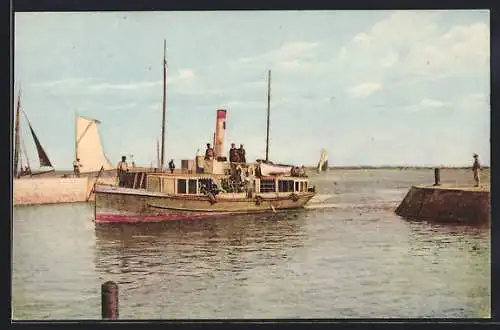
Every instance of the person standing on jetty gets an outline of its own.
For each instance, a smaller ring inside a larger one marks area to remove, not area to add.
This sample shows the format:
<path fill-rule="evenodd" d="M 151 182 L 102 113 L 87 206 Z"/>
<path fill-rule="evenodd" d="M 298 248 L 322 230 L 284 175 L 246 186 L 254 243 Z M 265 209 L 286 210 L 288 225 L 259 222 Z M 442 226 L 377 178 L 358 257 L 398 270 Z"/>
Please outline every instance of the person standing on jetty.
<path fill-rule="evenodd" d="M 175 165 L 174 161 L 175 160 L 171 159 L 168 165 L 171 173 L 173 174 L 174 173 Z"/>
<path fill-rule="evenodd" d="M 82 164 L 80 164 L 80 160 L 81 159 L 77 158 L 76 159 L 73 163 L 73 167 L 74 175 L 79 178 L 80 176 L 80 167 L 82 167 Z"/>
<path fill-rule="evenodd" d="M 474 154 L 473 156 L 474 160 L 472 168 L 474 180 L 475 182 L 475 187 L 479 187 L 480 181 L 480 165 L 477 154 Z"/>
<path fill-rule="evenodd" d="M 124 175 L 127 171 L 128 173 L 128 165 L 126 161 L 126 156 L 122 156 L 120 161 L 117 166 L 117 173 L 119 184 L 119 186 L 124 186 L 125 180 Z"/>

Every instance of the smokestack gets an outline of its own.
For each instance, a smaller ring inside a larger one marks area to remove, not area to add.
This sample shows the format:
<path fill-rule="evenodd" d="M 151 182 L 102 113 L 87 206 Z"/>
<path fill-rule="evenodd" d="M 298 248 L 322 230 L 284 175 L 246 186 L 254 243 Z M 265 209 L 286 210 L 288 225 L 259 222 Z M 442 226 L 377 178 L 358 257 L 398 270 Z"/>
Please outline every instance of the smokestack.
<path fill-rule="evenodd" d="M 217 112 L 215 135 L 214 152 L 215 158 L 224 156 L 224 144 L 226 125 L 226 120 L 227 110 L 223 109 L 218 109 Z"/>

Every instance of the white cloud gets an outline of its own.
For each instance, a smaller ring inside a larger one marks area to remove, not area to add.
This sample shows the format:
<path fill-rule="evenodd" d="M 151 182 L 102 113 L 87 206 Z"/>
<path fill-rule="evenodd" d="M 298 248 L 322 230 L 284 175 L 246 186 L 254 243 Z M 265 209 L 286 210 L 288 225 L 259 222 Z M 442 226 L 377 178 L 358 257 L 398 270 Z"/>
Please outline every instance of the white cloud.
<path fill-rule="evenodd" d="M 379 62 L 380 66 L 385 68 L 392 67 L 398 62 L 399 58 L 399 57 L 398 53 L 393 51 L 394 52 L 390 52 L 380 58 Z"/>
<path fill-rule="evenodd" d="M 350 97 L 358 98 L 362 98 L 367 97 L 375 92 L 380 90 L 382 87 L 382 85 L 376 82 L 365 82 L 367 83 L 362 83 L 352 87 L 348 88 L 347 92 L 352 96 Z"/>
<path fill-rule="evenodd" d="M 35 87 L 48 88 L 64 88 L 80 86 L 81 85 L 86 84 L 95 80 L 96 79 L 90 78 L 68 77 L 67 78 L 63 78 L 55 80 L 49 81 L 40 82 L 31 84 L 31 86 Z"/>
<path fill-rule="evenodd" d="M 276 66 L 281 64 L 279 63 L 287 63 L 283 65 L 286 67 L 294 68 L 301 64 L 302 60 L 311 58 L 314 54 L 314 50 L 320 45 L 316 42 L 295 41 L 293 42 L 288 42 L 283 44 L 278 48 L 256 56 L 241 58 L 232 63 L 238 65 L 246 65 L 264 62 L 266 66 Z"/>
<path fill-rule="evenodd" d="M 420 104 L 422 107 L 431 108 L 437 108 L 445 106 L 449 104 L 448 102 L 439 101 L 439 100 L 428 99 L 426 98 L 420 102 Z"/>
<path fill-rule="evenodd" d="M 410 105 L 405 107 L 406 110 L 412 112 L 425 110 L 432 109 L 436 109 L 446 107 L 451 105 L 451 102 L 447 102 L 433 99 L 426 98 L 422 100 L 417 104 Z"/>
<path fill-rule="evenodd" d="M 368 31 L 360 33 L 353 37 L 350 43 L 342 48 L 338 57 L 343 60 L 355 61 L 359 57 L 365 57 L 372 62 L 377 61 L 380 57 L 391 56 L 400 46 L 426 39 L 435 33 L 436 27 L 433 21 L 439 14 L 435 12 L 407 11 L 395 11 L 386 19 L 375 23 Z"/>
<path fill-rule="evenodd" d="M 419 103 L 407 106 L 404 108 L 408 111 L 412 111 L 433 110 L 443 108 L 464 109 L 468 111 L 475 112 L 479 110 L 483 110 L 488 111 L 490 110 L 489 98 L 487 94 L 483 93 L 471 93 L 469 94 L 461 95 L 450 101 L 445 101 L 433 99 L 426 98 L 420 101 Z"/>
<path fill-rule="evenodd" d="M 78 93 L 84 92 L 97 93 L 113 91 L 123 91 L 130 92 L 135 91 L 142 92 L 145 90 L 162 86 L 164 80 L 150 81 L 138 81 L 126 83 L 116 83 L 104 82 L 100 79 L 86 78 L 63 78 L 55 80 L 35 83 L 31 86 L 44 89 L 49 88 L 54 92 L 65 92 L 78 91 Z M 176 74 L 168 78 L 168 85 L 178 85 L 189 84 L 196 80 L 196 75 L 194 70 L 190 69 L 179 69 Z"/>
<path fill-rule="evenodd" d="M 174 81 L 178 79 L 179 80 L 184 80 L 191 79 L 195 77 L 195 71 L 191 69 L 180 69 L 178 75 L 176 79 L 174 76 Z"/>
<path fill-rule="evenodd" d="M 475 23 L 475 24 L 455 26 L 448 30 L 445 34 L 423 41 L 414 44 L 407 57 L 408 71 L 419 74 L 434 75 L 438 73 L 445 75 L 454 75 L 468 71 L 473 70 L 481 72 L 487 71 L 489 67 L 489 27 L 484 23 Z"/>
<path fill-rule="evenodd" d="M 162 81 L 142 81 L 144 82 L 121 83 L 114 84 L 112 83 L 102 83 L 96 84 L 89 86 L 89 90 L 94 91 L 118 90 L 123 90 L 130 91 L 154 87 L 162 85 Z"/>
<path fill-rule="evenodd" d="M 395 11 L 386 19 L 375 24 L 368 30 L 354 36 L 348 44 L 343 47 L 335 58 L 343 67 L 348 69 L 352 78 L 359 79 L 368 75 L 380 79 L 388 75 L 400 74 L 406 75 L 409 80 L 414 75 L 422 77 L 424 75 L 437 79 L 469 72 L 483 73 L 488 71 L 489 65 L 489 27 L 487 23 L 477 23 L 457 25 L 443 31 L 438 24 L 438 18 L 444 13 L 437 11 Z"/>
<path fill-rule="evenodd" d="M 489 94 L 483 93 L 471 93 L 459 97 L 456 101 L 456 106 L 474 111 L 476 111 L 479 109 L 490 111 L 490 99 Z"/>
<path fill-rule="evenodd" d="M 306 56 L 310 55 L 312 51 L 320 44 L 315 42 L 294 41 L 296 42 L 289 42 L 284 44 L 279 48 L 270 52 L 268 55 L 271 57 L 278 59 L 289 58 L 294 58 Z"/>
<path fill-rule="evenodd" d="M 90 106 L 83 107 L 79 107 L 79 110 L 99 109 L 106 110 L 106 111 L 121 110 L 129 109 L 137 107 L 139 105 L 136 103 L 127 103 L 123 104 L 107 105 L 102 105 L 98 104 L 94 106 L 90 107 Z"/>

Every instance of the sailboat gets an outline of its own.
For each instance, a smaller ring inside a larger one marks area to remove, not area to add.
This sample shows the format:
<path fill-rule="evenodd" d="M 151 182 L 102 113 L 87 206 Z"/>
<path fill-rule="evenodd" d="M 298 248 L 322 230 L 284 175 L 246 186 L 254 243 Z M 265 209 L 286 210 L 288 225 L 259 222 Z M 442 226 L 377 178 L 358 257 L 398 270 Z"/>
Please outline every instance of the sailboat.
<path fill-rule="evenodd" d="M 41 144 L 30 122 L 26 113 L 21 108 L 21 94 L 19 91 L 16 109 L 14 145 L 14 157 L 13 172 L 14 178 L 18 178 L 36 175 L 55 171 L 48 156 Z M 27 149 L 21 136 L 21 112 L 22 112 L 27 123 L 36 148 L 39 160 L 40 170 L 38 171 L 33 171 L 30 164 Z M 24 161 L 27 163 L 23 167 L 23 155 L 24 153 Z M 42 170 L 42 168 L 46 168 L 46 170 Z"/>
<path fill-rule="evenodd" d="M 253 163 L 230 163 L 224 156 L 224 144 L 227 115 L 227 109 L 216 109 L 214 157 L 203 160 L 203 171 L 195 173 L 171 173 L 163 171 L 164 161 L 164 139 L 166 104 L 166 46 L 164 41 L 164 73 L 162 139 L 159 171 L 127 173 L 123 177 L 128 177 L 119 187 L 100 185 L 94 186 L 95 200 L 94 215 L 95 223 L 150 222 L 189 219 L 201 219 L 240 214 L 267 212 L 303 208 L 316 194 L 314 186 L 309 186 L 308 177 L 297 174 L 292 166 L 273 164 L 268 160 L 269 148 L 270 79 L 271 73 L 269 69 L 268 90 L 266 160 Z"/>
<path fill-rule="evenodd" d="M 318 173 L 322 172 L 326 172 L 328 169 L 328 154 L 326 149 L 323 149 L 322 148 L 320 157 L 317 168 Z"/>
<path fill-rule="evenodd" d="M 109 159 L 104 152 L 102 145 L 98 126 L 102 123 L 96 119 L 82 116 L 76 112 L 75 127 L 75 159 L 79 159 L 82 166 L 80 170 L 81 173 L 92 173 L 99 172 L 102 168 L 104 171 L 115 170 Z"/>

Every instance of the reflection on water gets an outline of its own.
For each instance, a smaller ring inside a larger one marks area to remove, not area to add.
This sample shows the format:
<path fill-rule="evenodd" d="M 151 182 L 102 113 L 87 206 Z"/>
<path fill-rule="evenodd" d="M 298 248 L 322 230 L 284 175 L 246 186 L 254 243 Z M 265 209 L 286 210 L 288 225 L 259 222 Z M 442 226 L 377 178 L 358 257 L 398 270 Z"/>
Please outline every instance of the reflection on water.
<path fill-rule="evenodd" d="M 416 171 L 369 172 L 355 171 L 341 174 L 335 172 L 313 178 L 321 193 L 334 194 L 326 203 L 334 203 L 336 207 L 255 216 L 239 216 L 228 219 L 129 225 L 100 225 L 95 227 L 91 221 L 93 207 L 85 204 L 16 208 L 14 218 L 13 310 L 15 318 L 71 319 L 100 317 L 100 284 L 110 279 L 120 284 L 120 318 L 300 318 L 388 317 L 489 317 L 490 283 L 490 244 L 489 229 L 405 221 L 392 212 L 406 192 L 408 185 L 421 183 L 422 172 Z"/>
<path fill-rule="evenodd" d="M 302 246 L 301 239 L 304 235 L 303 230 L 304 222 L 297 219 L 301 212 L 290 212 L 261 216 L 238 216 L 229 220 L 214 220 L 149 224 L 145 226 L 140 224 L 128 224 L 108 226 L 96 226 L 96 267 L 99 272 L 115 274 L 135 272 L 146 274 L 164 274 L 185 275 L 196 271 L 195 277 L 211 276 L 212 272 L 225 271 L 235 273 L 259 265 L 262 261 L 276 258 L 286 260 L 286 252 Z"/>

